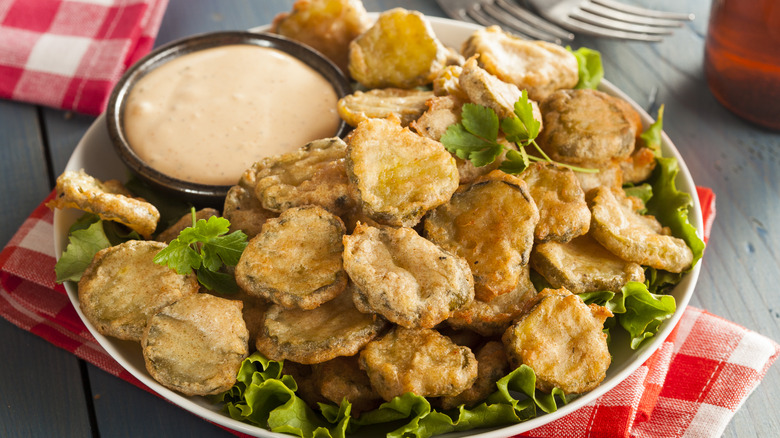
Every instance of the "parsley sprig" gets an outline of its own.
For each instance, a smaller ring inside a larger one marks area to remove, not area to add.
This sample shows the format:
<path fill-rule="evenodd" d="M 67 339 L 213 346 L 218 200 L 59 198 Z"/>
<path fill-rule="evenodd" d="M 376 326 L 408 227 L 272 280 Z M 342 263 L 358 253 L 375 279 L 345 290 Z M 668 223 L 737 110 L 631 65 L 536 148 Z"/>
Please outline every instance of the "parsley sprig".
<path fill-rule="evenodd" d="M 539 146 L 535 140 L 540 131 L 541 123 L 533 117 L 533 107 L 528 98 L 526 90 L 522 90 L 522 94 L 514 106 L 514 116 L 500 120 L 494 110 L 477 104 L 467 103 L 462 107 L 461 122 L 449 126 L 441 140 L 446 149 L 460 158 L 471 161 L 477 168 L 493 163 L 506 149 L 506 155 L 499 168 L 506 173 L 519 174 L 529 166 L 531 161 L 543 161 L 554 162 Z M 499 127 L 507 141 L 514 143 L 518 146 L 516 150 L 498 142 Z M 576 171 L 592 173 L 598 172 L 597 169 L 582 168 L 561 163 L 556 163 Z M 524 148 L 531 145 L 541 157 L 529 155 Z"/>
<path fill-rule="evenodd" d="M 201 219 L 196 222 L 194 208 L 192 212 L 193 226 L 183 229 L 177 238 L 155 256 L 154 262 L 163 265 L 167 265 L 181 275 L 185 275 L 195 271 L 199 281 L 207 289 L 229 294 L 238 292 L 238 287 L 233 276 L 223 271 L 223 266 L 235 266 L 238 262 L 244 249 L 247 245 L 247 236 L 241 230 L 228 234 L 230 222 L 224 218 L 214 216 L 206 220 Z"/>

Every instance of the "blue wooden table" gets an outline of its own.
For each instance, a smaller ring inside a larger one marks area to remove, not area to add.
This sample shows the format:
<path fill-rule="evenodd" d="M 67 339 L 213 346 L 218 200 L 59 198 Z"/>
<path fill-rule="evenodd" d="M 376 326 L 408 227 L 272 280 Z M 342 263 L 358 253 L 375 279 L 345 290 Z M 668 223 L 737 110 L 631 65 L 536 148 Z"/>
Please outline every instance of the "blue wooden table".
<path fill-rule="evenodd" d="M 768 132 L 740 120 L 720 106 L 708 90 L 702 72 L 703 46 L 711 0 L 634 0 L 639 4 L 664 9 L 696 13 L 696 20 L 659 44 L 634 43 L 579 37 L 576 44 L 595 48 L 603 53 L 607 78 L 653 115 L 661 103 L 665 104 L 665 130 L 679 148 L 697 184 L 712 188 L 717 195 L 717 216 L 692 304 L 780 341 L 780 206 L 780 133 Z M 139 389 L 0 319 L 0 437 L 77 437 L 232 436 L 228 433 L 157 397 Z M 6 243 L 31 211 L 49 193 L 76 145 L 95 118 L 21 103 L 0 100 L 0 246 Z M 289 10 L 294 0 L 171 0 L 159 33 L 157 45 L 194 33 L 215 30 L 244 29 L 269 23 L 277 13 Z M 726 436 L 780 436 L 780 366 L 775 366 L 727 427 Z M 431 16 L 445 16 L 433 0 L 363 0 L 369 12 L 396 7 L 419 10 Z"/>

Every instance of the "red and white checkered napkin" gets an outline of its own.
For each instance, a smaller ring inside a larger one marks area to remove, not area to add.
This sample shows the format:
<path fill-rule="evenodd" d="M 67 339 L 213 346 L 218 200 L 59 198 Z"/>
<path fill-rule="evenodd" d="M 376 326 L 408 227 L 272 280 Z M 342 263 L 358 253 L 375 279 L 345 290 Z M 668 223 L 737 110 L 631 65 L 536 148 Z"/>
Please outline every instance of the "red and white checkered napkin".
<path fill-rule="evenodd" d="M 94 115 L 100 114 L 105 108 L 112 88 L 127 68 L 151 49 L 159 28 L 168 0 L 1 0 L 0 5 L 0 98 L 27 102 Z"/>
<path fill-rule="evenodd" d="M 530 437 L 680 437 L 684 436 L 713 437 L 720 435 L 735 412 L 759 383 L 780 352 L 780 346 L 768 338 L 701 310 L 689 306 L 676 328 L 659 350 L 627 379 L 592 403 L 567 416 L 524 434 Z M 54 282 L 53 213 L 41 203 L 0 254 L 0 315 L 23 329 L 30 331 L 117 376 L 149 390 L 118 365 L 97 343 L 84 326 L 68 299 L 63 287 Z M 714 212 L 714 196 L 709 189 L 699 187 L 698 192 L 706 222 L 710 225 Z"/>

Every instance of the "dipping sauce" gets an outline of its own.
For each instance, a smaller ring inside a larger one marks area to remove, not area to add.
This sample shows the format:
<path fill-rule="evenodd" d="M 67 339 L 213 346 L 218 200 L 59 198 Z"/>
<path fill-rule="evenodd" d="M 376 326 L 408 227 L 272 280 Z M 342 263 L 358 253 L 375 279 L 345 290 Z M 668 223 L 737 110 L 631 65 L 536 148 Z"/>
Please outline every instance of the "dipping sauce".
<path fill-rule="evenodd" d="M 124 113 L 124 127 L 129 144 L 139 157 L 151 167 L 169 176 L 189 182 L 212 185 L 235 185 L 244 171 L 259 159 L 296 150 L 311 140 L 335 136 L 341 121 L 336 111 L 337 95 L 330 83 L 319 73 L 298 59 L 279 50 L 246 44 L 237 44 L 200 50 L 174 59 L 153 70 L 139 80 L 130 91 Z"/>

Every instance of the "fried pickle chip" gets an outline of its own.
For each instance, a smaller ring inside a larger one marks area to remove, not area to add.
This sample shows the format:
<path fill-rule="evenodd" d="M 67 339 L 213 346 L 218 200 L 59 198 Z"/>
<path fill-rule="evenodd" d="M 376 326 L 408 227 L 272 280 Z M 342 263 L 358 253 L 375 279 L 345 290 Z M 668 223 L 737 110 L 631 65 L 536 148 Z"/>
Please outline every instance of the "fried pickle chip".
<path fill-rule="evenodd" d="M 464 44 L 462 50 L 464 56 L 470 57 L 478 53 L 480 66 L 505 82 L 513 84 L 522 89 L 526 89 L 530 98 L 536 100 L 542 100 L 555 90 L 573 88 L 578 82 L 579 78 L 577 61 L 574 55 L 561 46 L 543 41 L 531 41 L 519 38 L 503 31 L 496 25 L 475 32 Z"/>
<path fill-rule="evenodd" d="M 248 333 L 242 315 L 242 305 L 240 301 L 226 299 L 207 294 L 194 294 L 186 297 L 162 309 L 150 318 L 141 340 L 146 367 L 152 377 L 164 386 L 187 395 L 209 395 L 221 393 L 231 388 L 236 381 L 236 377 L 241 364 L 248 354 Z"/>
<path fill-rule="evenodd" d="M 440 405 L 442 409 L 447 410 L 455 408 L 461 405 L 468 407 L 472 407 L 483 401 L 491 394 L 497 390 L 496 382 L 505 376 L 509 371 L 509 364 L 505 353 L 503 344 L 498 341 L 490 341 L 484 345 L 477 351 L 476 358 L 478 364 L 477 377 L 473 385 L 464 391 L 457 395 L 444 397 L 440 398 Z"/>
<path fill-rule="evenodd" d="M 431 83 L 436 72 L 452 61 L 452 54 L 437 38 L 429 21 L 420 12 L 396 8 L 382 13 L 374 25 L 350 43 L 349 70 L 352 77 L 367 88 L 383 88 L 392 87 L 408 89 Z"/>
<path fill-rule="evenodd" d="M 611 362 L 611 357 L 607 344 L 607 334 L 602 331 L 605 319 L 613 315 L 607 308 L 593 304 L 588 306 L 578 297 L 565 289 L 545 289 L 537 295 L 538 303 L 505 332 L 502 339 L 511 365 L 516 368 L 523 364 L 532 368 L 536 375 L 536 388 L 549 393 L 555 386 L 568 394 L 576 394 L 592 390 L 601 383 Z"/>
<path fill-rule="evenodd" d="M 465 260 L 445 250 L 420 236 L 411 228 L 372 227 L 359 223 L 352 234 L 344 237 L 344 267 L 355 286 L 354 301 L 360 311 L 379 313 L 392 322 L 408 328 L 430 328 L 448 318 L 454 311 L 471 302 L 474 296 L 473 278 Z"/>
<path fill-rule="evenodd" d="M 344 398 L 352 404 L 352 413 L 359 413 L 375 409 L 380 405 L 382 399 L 372 387 L 367 373 L 359 368 L 358 355 L 346 357 L 337 357 L 329 361 L 313 365 L 314 373 L 317 387 L 324 398 L 338 405 Z"/>
<path fill-rule="evenodd" d="M 590 164 L 583 164 L 584 167 L 594 168 L 598 169 L 598 172 L 575 172 L 575 176 L 579 182 L 583 192 L 587 194 L 591 190 L 598 187 L 608 187 L 616 189 L 621 189 L 623 184 L 623 170 L 618 162 L 613 160 L 606 163 L 600 163 L 600 165 Z"/>
<path fill-rule="evenodd" d="M 535 230 L 535 237 L 537 241 L 544 242 L 550 240 L 566 242 L 576 237 L 587 233 L 590 225 L 590 211 L 585 200 L 585 195 L 574 173 L 571 169 L 548 162 L 537 162 L 528 167 L 521 175 L 529 187 L 529 191 L 539 210 L 540 218 Z"/>
<path fill-rule="evenodd" d="M 159 234 L 157 236 L 155 240 L 162 242 L 169 243 L 178 237 L 181 231 L 193 225 L 193 217 L 191 213 L 188 213 L 183 216 L 175 223 Z M 213 216 L 219 216 L 219 211 L 212 208 L 204 208 L 195 212 L 195 221 L 201 220 L 206 220 Z"/>
<path fill-rule="evenodd" d="M 626 261 L 608 251 L 588 234 L 574 239 L 567 243 L 551 242 L 539 243 L 535 246 L 531 254 L 531 266 L 549 282 L 555 288 L 564 287 L 574 293 L 579 293 L 606 290 L 617 292 L 629 281 L 645 282 L 644 269 L 637 263 Z"/>
<path fill-rule="evenodd" d="M 314 409 L 318 409 L 318 403 L 327 403 L 330 401 L 322 396 L 318 387 L 318 382 L 312 365 L 307 365 L 294 362 L 286 359 L 283 364 L 282 374 L 292 376 L 297 385 L 296 395 L 306 402 L 308 406 Z"/>
<path fill-rule="evenodd" d="M 637 147 L 631 155 L 624 160 L 620 161 L 624 182 L 636 184 L 644 181 L 650 177 L 656 165 L 656 161 L 655 154 L 648 147 Z"/>
<path fill-rule="evenodd" d="M 534 230 L 539 220 L 539 211 L 528 190 L 527 185 L 522 179 L 496 170 L 479 178 L 471 185 L 458 190 L 449 202 L 432 211 L 424 221 L 425 236 L 446 250 L 466 259 L 474 276 L 476 298 L 482 301 L 489 302 L 498 296 L 515 291 L 523 272 L 523 267 L 527 265 L 534 239 Z"/>
<path fill-rule="evenodd" d="M 231 187 L 228 191 L 225 201 L 223 211 L 223 216 L 230 221 L 230 232 L 239 230 L 243 231 L 247 236 L 250 239 L 259 233 L 263 225 L 267 219 L 278 216 L 278 213 L 265 209 L 255 195 L 255 188 L 257 184 L 257 166 L 254 166 L 244 172 L 236 185 Z"/>
<path fill-rule="evenodd" d="M 292 12 L 279 14 L 274 18 L 271 31 L 305 44 L 315 49 L 323 54 L 336 64 L 344 73 L 348 75 L 349 55 L 349 43 L 370 27 L 370 21 L 364 6 L 360 0 L 298 0 L 293 5 Z"/>
<path fill-rule="evenodd" d="M 265 315 L 262 332 L 258 334 L 256 345 L 258 350 L 269 358 L 275 360 L 290 360 L 304 364 L 311 364 L 324 362 L 339 356 L 352 356 L 388 326 L 387 321 L 376 315 L 359 312 L 354 306 L 351 294 L 347 290 L 334 299 L 312 310 L 288 309 L 278 305 L 272 305 Z"/>
<path fill-rule="evenodd" d="M 363 209 L 369 216 L 378 222 L 395 226 L 414 226 L 427 211 L 446 202 L 458 187 L 458 171 L 454 159 L 441 143 L 423 137 L 400 125 L 397 119 L 369 119 L 360 123 L 349 137 L 347 152 L 347 172 L 350 182 L 357 192 Z"/>
<path fill-rule="evenodd" d="M 278 218 L 270 219 L 263 225 L 262 231 L 249 242 L 236 267 L 235 275 L 238 285 L 250 295 L 261 297 L 288 308 L 312 309 L 340 294 L 346 286 L 347 276 L 342 265 L 342 238 L 346 230 L 341 219 L 318 206 L 305 206 L 285 210 Z"/>
<path fill-rule="evenodd" d="M 478 104 L 493 109 L 500 119 L 509 118 L 514 116 L 514 105 L 518 100 L 522 94 L 520 89 L 515 85 L 504 82 L 478 66 L 477 62 L 475 58 L 470 58 L 463 67 L 459 77 L 459 84 L 461 89 L 472 103 Z M 536 117 L 539 121 L 542 117 Z"/>
<path fill-rule="evenodd" d="M 315 140 L 305 145 L 297 151 L 273 157 L 268 157 L 253 165 L 256 176 L 255 194 L 265 208 L 272 211 L 281 212 L 289 208 L 307 205 L 318 205 L 338 215 L 352 207 L 355 203 L 349 191 L 345 162 L 346 144 L 338 137 Z"/>
<path fill-rule="evenodd" d="M 588 164 L 603 163 L 595 167 L 600 167 L 614 158 L 619 159 L 628 157 L 634 150 L 637 135 L 641 130 L 641 120 L 639 115 L 626 101 L 597 90 L 585 89 L 559 90 L 551 94 L 540 103 L 544 124 L 537 141 L 541 148 L 554 160 L 571 164 Z"/>
<path fill-rule="evenodd" d="M 462 65 L 448 65 L 437 72 L 433 80 L 432 85 L 435 95 L 440 96 L 450 95 L 462 99 L 466 99 L 468 98 L 464 91 L 460 88 L 459 77 L 462 72 Z"/>
<path fill-rule="evenodd" d="M 102 182 L 85 173 L 83 169 L 78 171 L 66 171 L 57 178 L 56 187 L 57 196 L 46 204 L 50 208 L 74 208 L 98 215 L 102 219 L 121 223 L 148 239 L 156 229 L 160 216 L 159 211 L 151 204 L 141 199 L 131 197 L 130 193 L 116 179 Z"/>
<path fill-rule="evenodd" d="M 469 304 L 454 312 L 452 316 L 446 321 L 449 326 L 456 329 L 466 329 L 476 332 L 483 336 L 500 336 L 523 311 L 527 303 L 535 297 L 536 291 L 529 275 L 529 268 L 527 264 L 523 269 L 518 283 L 515 289 L 511 292 L 497 296 L 488 302 L 476 299 Z"/>
<path fill-rule="evenodd" d="M 140 341 L 148 318 L 162 308 L 184 297 L 198 292 L 199 287 L 196 274 L 180 275 L 168 267 L 153 262 L 155 255 L 166 246 L 163 242 L 131 240 L 99 251 L 83 274 L 78 286 L 80 308 L 85 316 L 101 334 L 127 340 Z"/>
<path fill-rule="evenodd" d="M 591 233 L 594 238 L 612 253 L 625 260 L 635 262 L 642 265 L 677 273 L 684 271 L 690 267 L 693 259 L 692 251 L 682 239 L 671 236 L 669 230 L 662 227 L 655 217 L 637 213 L 637 200 L 627 197 L 622 190 L 613 190 L 606 188 L 598 188 L 588 193 L 588 200 L 592 213 Z"/>
<path fill-rule="evenodd" d="M 373 388 L 387 401 L 409 392 L 425 397 L 455 396 L 472 386 L 477 377 L 477 361 L 470 349 L 455 344 L 448 338 L 431 329 L 409 329 L 398 326 L 382 337 L 367 344 L 360 354 L 359 366 L 367 372 Z"/>
<path fill-rule="evenodd" d="M 384 89 L 374 89 L 366 92 L 358 91 L 339 99 L 337 106 L 338 113 L 345 122 L 354 127 L 364 120 L 371 118 L 386 118 L 393 114 L 401 121 L 402 126 L 406 126 L 421 116 L 426 111 L 426 101 L 434 96 L 434 92 L 416 89 L 411 90 L 396 88 L 388 88 Z"/>

